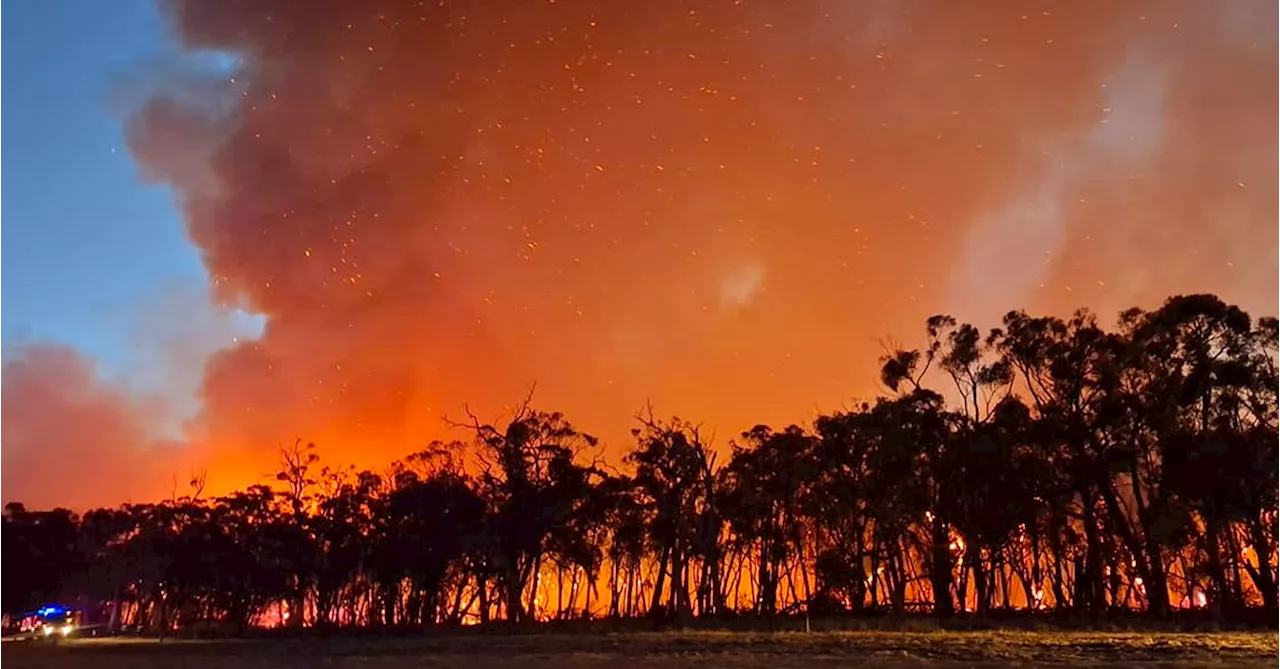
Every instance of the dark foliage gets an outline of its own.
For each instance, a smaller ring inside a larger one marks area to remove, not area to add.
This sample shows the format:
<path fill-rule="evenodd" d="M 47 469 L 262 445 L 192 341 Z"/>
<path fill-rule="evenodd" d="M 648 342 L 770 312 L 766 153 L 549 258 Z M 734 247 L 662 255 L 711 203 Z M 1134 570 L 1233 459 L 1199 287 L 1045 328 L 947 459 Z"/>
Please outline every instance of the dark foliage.
<path fill-rule="evenodd" d="M 234 634 L 253 626 L 355 626 L 406 628 L 479 622 L 644 617 L 683 620 L 704 616 L 933 612 L 937 617 L 1028 608 L 1090 618 L 1139 612 L 1159 618 L 1190 607 L 1224 620 L 1277 611 L 1277 320 L 1253 318 L 1211 295 L 1173 297 L 1155 312 L 1130 310 L 1110 332 L 1083 311 L 1065 320 L 1012 312 L 989 334 L 945 316 L 928 319 L 924 348 L 885 354 L 882 380 L 892 394 L 817 419 L 812 428 L 755 426 L 736 439 L 723 462 L 695 424 L 642 411 L 621 472 L 586 456 L 597 443 L 559 414 L 539 412 L 526 400 L 503 426 L 469 417 L 470 443 L 434 444 L 379 473 L 322 468 L 313 448 L 299 443 L 283 451 L 276 484 L 203 500 L 198 476 L 188 497 L 84 513 L 6 506 L 3 520 L 4 610 L 14 614 L 55 599 L 91 604 L 108 624 L 163 633 L 212 625 Z"/>

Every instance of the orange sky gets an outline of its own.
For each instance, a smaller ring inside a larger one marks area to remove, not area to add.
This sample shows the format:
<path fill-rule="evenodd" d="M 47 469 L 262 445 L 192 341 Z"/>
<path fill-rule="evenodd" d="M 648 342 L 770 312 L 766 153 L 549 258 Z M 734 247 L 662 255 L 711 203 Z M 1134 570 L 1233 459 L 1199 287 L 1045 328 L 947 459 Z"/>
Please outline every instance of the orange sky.
<path fill-rule="evenodd" d="M 1182 292 L 1213 291 L 1259 315 L 1277 313 L 1276 2 L 691 1 L 332 2 L 193 0 L 171 2 L 175 28 L 190 48 L 234 51 L 243 58 L 235 78 L 171 67 L 126 127 L 144 177 L 173 185 L 215 287 L 214 301 L 266 315 L 262 339 L 228 344 L 205 362 L 201 409 L 182 448 L 147 444 L 159 411 L 92 378 L 92 361 L 54 350 L 59 373 L 79 378 L 121 430 L 81 427 L 84 402 L 27 400 L 31 413 L 132 464 L 104 474 L 63 458 L 83 483 L 73 503 L 103 503 L 169 492 L 171 479 L 154 471 L 206 464 L 214 491 L 252 483 L 295 436 L 317 441 L 326 460 L 376 467 L 448 434 L 441 416 L 461 417 L 464 402 L 492 419 L 537 381 L 537 405 L 564 411 L 580 427 L 603 437 L 615 458 L 628 446 L 629 417 L 645 402 L 714 427 L 720 443 L 753 424 L 800 422 L 874 392 L 882 340 L 916 344 L 925 317 L 942 311 L 989 328 L 1009 308 L 1058 313 L 1085 305 L 1106 315 Z M 32 467 L 5 460 L 5 499 L 37 495 Z M 28 383 L 50 385 L 41 361 L 28 361 Z M 5 402 L 21 394 L 6 374 Z"/>

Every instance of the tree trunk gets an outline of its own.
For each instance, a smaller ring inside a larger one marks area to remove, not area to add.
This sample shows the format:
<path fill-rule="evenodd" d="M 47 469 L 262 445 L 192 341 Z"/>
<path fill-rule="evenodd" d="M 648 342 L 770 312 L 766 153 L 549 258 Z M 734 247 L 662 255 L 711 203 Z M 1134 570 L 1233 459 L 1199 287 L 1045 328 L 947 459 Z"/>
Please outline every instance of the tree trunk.
<path fill-rule="evenodd" d="M 488 588 L 488 578 L 483 575 L 477 575 L 478 618 L 482 625 L 487 624 L 490 620 L 490 604 Z"/>
<path fill-rule="evenodd" d="M 1051 590 L 1054 597 L 1055 610 L 1062 612 L 1079 605 L 1078 601 L 1068 599 L 1065 584 L 1066 556 L 1059 529 L 1065 517 L 1055 510 L 1051 515 L 1050 523 L 1051 523 L 1048 537 L 1053 561 L 1050 577 Z"/>
<path fill-rule="evenodd" d="M 949 548 L 949 539 L 945 524 L 936 515 L 932 524 L 932 562 L 930 566 L 930 580 L 933 591 L 934 605 L 934 612 L 937 617 L 944 619 L 952 617 L 955 612 L 954 602 L 951 595 L 951 589 L 953 581 Z"/>
<path fill-rule="evenodd" d="M 1221 532 L 1219 524 L 1210 514 L 1206 514 L 1205 523 L 1206 556 L 1207 560 L 1206 567 L 1213 590 L 1210 605 L 1216 617 L 1222 615 L 1224 611 L 1231 612 L 1236 609 L 1233 593 L 1230 588 L 1221 554 Z M 1191 604 L 1195 605 L 1193 588 L 1189 586 L 1186 596 L 1191 599 Z"/>
<path fill-rule="evenodd" d="M 668 561 L 671 556 L 671 549 L 669 546 L 664 548 L 659 561 L 657 574 L 655 576 L 655 581 L 654 590 L 652 594 L 649 610 L 650 615 L 655 615 L 660 611 L 662 604 L 662 598 L 665 582 Z"/>
<path fill-rule="evenodd" d="M 1160 618 L 1167 618 L 1171 612 L 1171 607 L 1167 576 L 1163 562 L 1163 548 L 1159 541 L 1153 538 L 1148 534 L 1146 545 L 1149 579 L 1146 586 L 1149 609 L 1153 616 Z"/>
<path fill-rule="evenodd" d="M 776 590 L 771 557 L 767 540 L 760 539 L 757 586 L 758 610 L 761 614 L 770 615 L 774 612 L 776 604 Z"/>
<path fill-rule="evenodd" d="M 505 578 L 506 614 L 506 621 L 513 623 L 519 623 L 524 621 L 523 598 L 523 583 L 514 564 L 511 564 L 506 570 Z"/>
<path fill-rule="evenodd" d="M 1086 544 L 1086 553 L 1082 573 L 1077 572 L 1079 600 L 1076 605 L 1085 614 L 1096 618 L 1102 614 L 1105 603 L 1103 577 L 1101 561 L 1101 543 L 1095 510 L 1095 498 L 1091 492 L 1087 492 L 1082 498 L 1082 521 L 1084 525 Z"/>
<path fill-rule="evenodd" d="M 1250 528 L 1251 541 L 1258 563 L 1257 569 L 1251 568 L 1247 570 L 1264 600 L 1264 605 L 1269 617 L 1276 617 L 1277 611 L 1278 597 L 1276 575 L 1270 564 L 1271 547 L 1266 535 L 1266 527 L 1262 520 L 1262 513 L 1255 513 L 1249 524 Z"/>
<path fill-rule="evenodd" d="M 1110 485 L 1103 485 L 1101 489 L 1104 503 L 1109 513 L 1113 526 L 1129 551 L 1138 575 L 1142 579 L 1148 605 L 1148 612 L 1155 617 L 1162 618 L 1167 617 L 1169 610 L 1167 584 L 1163 569 L 1161 548 L 1147 530 L 1145 537 L 1139 538 L 1133 526 L 1125 516 L 1117 495 Z M 1140 518 L 1146 515 L 1145 508 L 1140 506 L 1139 510 Z M 1140 491 L 1135 489 L 1134 495 L 1140 495 Z"/>
<path fill-rule="evenodd" d="M 990 604 L 990 584 L 988 580 L 989 566 L 984 564 L 981 547 L 970 544 L 967 551 L 971 565 L 974 580 L 976 604 L 975 609 L 978 616 L 984 618 L 989 614 Z"/>

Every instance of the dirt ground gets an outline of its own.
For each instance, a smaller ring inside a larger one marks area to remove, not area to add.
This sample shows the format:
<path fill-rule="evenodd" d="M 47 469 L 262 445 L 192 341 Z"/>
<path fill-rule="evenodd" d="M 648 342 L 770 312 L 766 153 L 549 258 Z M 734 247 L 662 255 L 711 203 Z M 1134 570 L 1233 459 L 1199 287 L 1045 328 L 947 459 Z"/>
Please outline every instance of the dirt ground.
<path fill-rule="evenodd" d="M 794 667 L 828 666 L 902 668 L 913 667 L 1142 667 L 1277 667 L 1278 638 L 1276 632 L 1176 633 L 981 632 L 855 632 L 775 633 L 692 632 L 667 633 L 507 635 L 424 638 L 360 638 L 253 641 L 166 641 L 118 639 L 66 640 L 56 645 L 22 642 L 3 643 L 2 657 L 7 669 L 27 667 L 113 669 L 129 667 L 250 668 L 321 667 L 375 669 L 450 667 L 481 669 L 504 667 L 554 667 L 618 669 L 708 667 L 787 669 Z"/>

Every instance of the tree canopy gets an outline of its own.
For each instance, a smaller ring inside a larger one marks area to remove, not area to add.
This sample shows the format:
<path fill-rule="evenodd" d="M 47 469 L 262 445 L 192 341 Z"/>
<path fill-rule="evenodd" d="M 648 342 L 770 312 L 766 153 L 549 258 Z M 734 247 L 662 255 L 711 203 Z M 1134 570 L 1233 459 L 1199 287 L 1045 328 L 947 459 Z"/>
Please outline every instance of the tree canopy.
<path fill-rule="evenodd" d="M 1194 607 L 1228 620 L 1254 609 L 1277 613 L 1277 319 L 1257 319 L 1211 295 L 1174 296 L 1156 311 L 1129 310 L 1108 330 L 1086 311 L 1062 319 L 1011 312 L 989 333 L 942 315 L 928 319 L 921 348 L 887 351 L 881 362 L 886 393 L 803 425 L 751 427 L 719 450 L 696 423 L 644 409 L 635 417 L 634 442 L 616 466 L 591 456 L 597 441 L 559 413 L 537 410 L 529 397 L 505 420 L 490 424 L 468 413 L 468 440 L 434 444 L 377 472 L 325 467 L 313 447 L 300 442 L 282 450 L 277 480 L 218 498 L 204 498 L 199 475 L 186 497 L 76 513 L 7 504 L 3 517 L 3 562 L 11 579 L 2 594 L 5 613 L 20 613 L 52 599 L 90 603 L 110 625 L 165 632 L 193 625 L 398 627 L 599 617 L 669 617 L 929 611 L 941 617 L 1006 609 L 1042 610 L 1096 617 L 1129 609 L 1160 617 Z"/>

